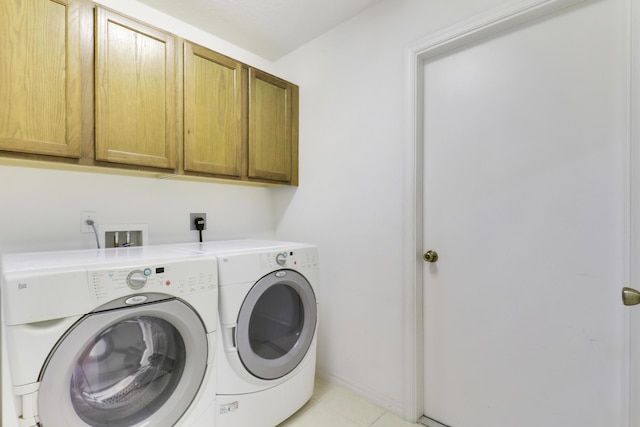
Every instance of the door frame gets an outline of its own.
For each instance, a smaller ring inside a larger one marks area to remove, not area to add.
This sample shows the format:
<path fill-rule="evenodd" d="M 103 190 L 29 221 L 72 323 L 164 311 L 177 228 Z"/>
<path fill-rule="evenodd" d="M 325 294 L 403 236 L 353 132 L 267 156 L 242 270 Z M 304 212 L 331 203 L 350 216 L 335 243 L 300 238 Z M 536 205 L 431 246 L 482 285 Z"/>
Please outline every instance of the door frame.
<path fill-rule="evenodd" d="M 404 323 L 403 386 L 403 418 L 415 421 L 423 416 L 424 373 L 423 364 L 423 284 L 422 279 L 423 225 L 423 163 L 424 146 L 423 115 L 424 64 L 438 56 L 521 25 L 543 16 L 580 3 L 585 0 L 514 0 L 415 42 L 405 49 L 405 92 L 407 103 L 405 107 L 406 115 L 404 169 L 403 246 L 404 271 L 403 290 Z M 638 93 L 632 93 L 632 111 L 640 111 L 640 101 L 640 76 L 634 79 L 633 89 Z M 640 135 L 640 119 L 632 121 L 632 133 Z M 632 257 L 640 248 L 640 230 L 632 229 L 638 243 L 636 250 L 631 250 Z M 631 164 L 640 164 L 640 153 L 633 152 Z M 640 36 L 632 32 L 633 46 L 640 46 Z M 640 60 L 633 63 L 634 76 L 640 74 Z M 630 203 L 640 211 L 640 194 Z M 640 178 L 632 174 L 632 182 L 640 187 Z M 640 17 L 633 13 L 633 22 L 640 25 Z M 640 414 L 630 414 L 637 420 L 630 425 L 640 422 Z M 640 342 L 636 347 L 640 356 Z M 640 0 L 631 0 L 634 4 Z M 640 270 L 640 263 L 635 263 Z M 640 28 L 633 24 L 632 28 Z"/>
<path fill-rule="evenodd" d="M 640 0 L 630 0 L 630 31 L 631 39 L 629 45 L 630 54 L 629 99 L 630 112 L 629 123 L 629 162 L 627 166 L 630 179 L 628 191 L 630 216 L 628 221 L 629 233 L 629 252 L 630 256 L 629 275 L 630 287 L 640 289 L 640 264 L 638 260 L 640 256 L 640 221 L 636 219 L 640 213 L 640 151 L 636 146 L 640 140 L 640 56 L 636 53 L 640 46 Z M 628 326 L 629 342 L 629 367 L 627 372 L 629 380 L 629 391 L 627 404 L 629 409 L 629 426 L 640 425 L 640 405 L 634 405 L 630 402 L 637 402 L 640 397 L 640 363 L 631 364 L 631 361 L 640 359 L 640 332 L 638 325 L 640 325 L 640 306 L 630 309 Z"/>

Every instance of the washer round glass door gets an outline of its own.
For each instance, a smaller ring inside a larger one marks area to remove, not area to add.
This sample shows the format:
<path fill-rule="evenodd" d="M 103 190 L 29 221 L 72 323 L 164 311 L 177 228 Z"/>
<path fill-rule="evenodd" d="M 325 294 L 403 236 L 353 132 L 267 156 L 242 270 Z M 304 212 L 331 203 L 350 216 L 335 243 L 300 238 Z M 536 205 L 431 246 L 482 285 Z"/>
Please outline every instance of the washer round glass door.
<path fill-rule="evenodd" d="M 182 417 L 196 396 L 205 373 L 207 356 L 207 338 L 205 329 L 198 315 L 186 303 L 173 299 L 160 302 L 96 313 L 85 316 L 71 328 L 52 351 L 42 371 L 38 407 L 41 423 L 45 426 L 88 425 L 98 427 L 117 426 L 126 427 L 143 425 L 172 426 Z"/>
<path fill-rule="evenodd" d="M 269 380 L 280 378 L 293 371 L 304 358 L 313 341 L 317 318 L 316 298 L 311 286 L 305 277 L 293 270 L 278 270 L 260 279 L 249 291 L 239 311 L 236 334 L 238 354 L 245 368 L 253 375 L 259 378 Z"/>

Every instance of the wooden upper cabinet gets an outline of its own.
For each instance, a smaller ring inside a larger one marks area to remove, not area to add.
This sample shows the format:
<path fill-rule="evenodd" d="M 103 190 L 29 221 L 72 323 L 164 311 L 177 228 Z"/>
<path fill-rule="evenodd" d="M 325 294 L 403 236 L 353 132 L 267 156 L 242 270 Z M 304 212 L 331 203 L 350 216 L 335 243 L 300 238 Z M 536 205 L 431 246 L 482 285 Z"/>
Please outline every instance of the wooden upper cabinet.
<path fill-rule="evenodd" d="M 242 132 L 242 108 L 243 102 L 242 63 L 197 45 L 185 42 L 184 47 L 184 170 L 236 177 L 241 177 L 244 154 Z"/>
<path fill-rule="evenodd" d="M 173 36 L 96 6 L 96 71 L 95 83 L 96 145 L 96 160 L 153 167 L 175 169 L 177 153 L 176 120 L 176 73 L 175 40 Z"/>
<path fill-rule="evenodd" d="M 81 107 L 80 70 L 80 41 L 79 4 L 73 0 L 0 0 L 0 150 L 78 158 L 81 151 Z"/>
<path fill-rule="evenodd" d="M 298 108 L 298 87 L 290 83 L 258 70 L 249 69 L 249 158 L 248 175 L 250 179 L 274 181 L 297 185 L 298 174 L 297 169 L 298 161 L 297 150 Z"/>
<path fill-rule="evenodd" d="M 84 0 L 0 0 L 0 151 L 13 157 L 33 158 L 44 155 L 63 163 L 102 166 L 139 167 L 143 170 L 168 169 L 177 174 L 204 175 L 265 183 L 298 185 L 298 86 L 230 58 Z M 95 28 L 90 27 L 93 10 Z"/>

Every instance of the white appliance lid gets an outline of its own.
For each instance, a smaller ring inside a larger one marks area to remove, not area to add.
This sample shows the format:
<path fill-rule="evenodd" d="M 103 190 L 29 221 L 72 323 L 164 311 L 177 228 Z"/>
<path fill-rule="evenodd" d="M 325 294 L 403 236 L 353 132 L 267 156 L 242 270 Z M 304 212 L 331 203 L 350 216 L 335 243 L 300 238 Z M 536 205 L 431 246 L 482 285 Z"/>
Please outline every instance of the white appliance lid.
<path fill-rule="evenodd" d="M 206 253 L 219 255 L 224 254 L 230 254 L 236 252 L 248 252 L 253 251 L 257 252 L 269 250 L 296 249 L 308 247 L 313 247 L 313 245 L 302 243 L 267 240 L 246 239 L 242 240 L 213 241 L 198 243 L 190 243 L 173 245 L 172 247 L 202 253 Z"/>
<path fill-rule="evenodd" d="M 3 272 L 10 272 L 47 269 L 55 269 L 71 267 L 89 267 L 100 265 L 115 264 L 124 265 L 135 264 L 143 261 L 192 258 L 197 254 L 169 246 L 142 246 L 138 247 L 113 248 L 42 252 L 2 254 L 0 266 Z"/>

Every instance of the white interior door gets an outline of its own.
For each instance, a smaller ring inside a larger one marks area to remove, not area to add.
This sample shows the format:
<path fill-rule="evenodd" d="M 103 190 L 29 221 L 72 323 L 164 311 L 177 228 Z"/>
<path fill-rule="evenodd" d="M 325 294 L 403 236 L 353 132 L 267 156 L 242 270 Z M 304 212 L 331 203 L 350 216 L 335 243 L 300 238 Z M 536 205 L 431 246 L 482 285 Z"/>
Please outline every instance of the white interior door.
<path fill-rule="evenodd" d="M 576 7 L 425 62 L 424 72 L 424 248 L 438 251 L 438 262 L 424 264 L 424 414 L 452 427 L 618 427 L 627 422 L 628 315 L 620 300 L 620 290 L 628 278 L 627 222 L 629 204 L 626 192 L 629 178 L 625 162 L 628 137 L 626 81 L 628 62 L 625 0 L 607 0 Z"/>

